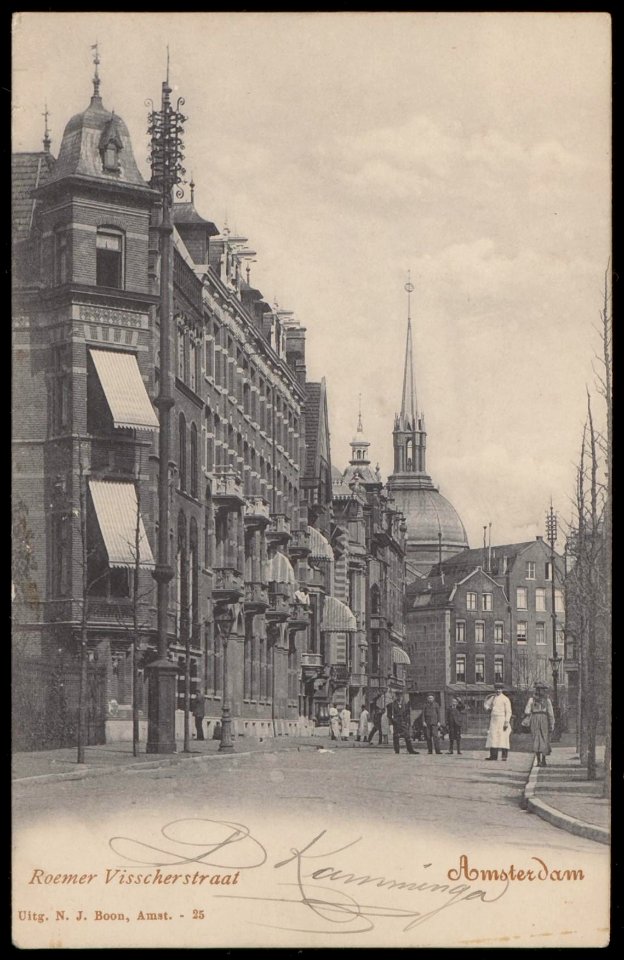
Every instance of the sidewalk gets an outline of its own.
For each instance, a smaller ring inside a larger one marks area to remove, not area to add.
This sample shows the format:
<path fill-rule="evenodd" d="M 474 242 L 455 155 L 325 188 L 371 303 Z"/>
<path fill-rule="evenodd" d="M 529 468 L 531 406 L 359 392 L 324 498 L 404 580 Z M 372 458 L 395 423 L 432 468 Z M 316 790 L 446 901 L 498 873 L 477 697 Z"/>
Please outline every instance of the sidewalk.
<path fill-rule="evenodd" d="M 329 737 L 321 732 L 318 736 L 310 737 L 281 736 L 268 738 L 244 737 L 235 739 L 234 752 L 219 752 L 220 740 L 191 741 L 189 753 L 184 753 L 182 741 L 178 742 L 175 754 L 147 754 L 145 742 L 139 744 L 139 755 L 134 757 L 130 741 L 85 747 L 85 764 L 76 763 L 76 748 L 72 747 L 41 751 L 14 753 L 12 759 L 12 782 L 17 783 L 42 783 L 104 775 L 132 769 L 169 766 L 187 762 L 219 760 L 228 757 L 248 756 L 254 753 L 271 753 L 291 750 L 346 749 L 361 746 L 354 741 L 343 742 L 330 741 Z"/>
<path fill-rule="evenodd" d="M 586 779 L 586 769 L 581 765 L 574 745 L 553 746 L 551 755 L 547 759 L 547 767 L 541 768 L 533 765 L 525 788 L 522 806 L 530 812 L 536 814 L 557 827 L 579 836 L 606 844 L 610 844 L 610 801 L 602 797 L 605 776 L 604 763 L 604 746 L 597 747 L 597 778 L 591 782 Z"/>

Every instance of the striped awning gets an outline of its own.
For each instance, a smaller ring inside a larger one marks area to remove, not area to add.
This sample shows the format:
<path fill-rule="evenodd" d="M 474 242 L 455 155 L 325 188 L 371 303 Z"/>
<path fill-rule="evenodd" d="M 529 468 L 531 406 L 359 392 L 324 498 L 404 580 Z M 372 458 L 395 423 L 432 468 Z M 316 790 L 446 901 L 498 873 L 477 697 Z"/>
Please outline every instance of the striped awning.
<path fill-rule="evenodd" d="M 125 482 L 114 482 L 89 480 L 89 490 L 108 557 L 109 566 L 134 570 L 137 551 L 135 547 L 138 504 L 134 484 Z M 141 515 L 138 516 L 139 526 L 138 548 L 139 566 L 143 568 L 154 568 L 155 564 Z"/>
<path fill-rule="evenodd" d="M 273 557 L 267 560 L 266 575 L 268 583 L 286 583 L 291 585 L 296 588 L 298 586 L 294 570 L 290 561 L 283 553 L 277 551 Z"/>
<path fill-rule="evenodd" d="M 142 430 L 156 430 L 159 426 L 159 422 L 150 400 L 134 354 L 102 350 L 90 349 L 90 354 L 112 415 L 115 427 Z"/>
<path fill-rule="evenodd" d="M 307 532 L 309 533 L 310 553 L 308 559 L 314 561 L 334 561 L 334 554 L 329 542 L 318 529 L 307 525 Z"/>
<path fill-rule="evenodd" d="M 346 604 L 334 597 L 330 596 L 325 596 L 324 600 L 323 611 L 321 622 L 321 631 L 328 632 L 354 632 L 358 630 L 356 619 L 350 608 Z"/>
<path fill-rule="evenodd" d="M 400 647 L 396 645 L 392 645 L 392 662 L 400 664 L 410 664 L 411 662 L 409 657 L 407 653 Z"/>

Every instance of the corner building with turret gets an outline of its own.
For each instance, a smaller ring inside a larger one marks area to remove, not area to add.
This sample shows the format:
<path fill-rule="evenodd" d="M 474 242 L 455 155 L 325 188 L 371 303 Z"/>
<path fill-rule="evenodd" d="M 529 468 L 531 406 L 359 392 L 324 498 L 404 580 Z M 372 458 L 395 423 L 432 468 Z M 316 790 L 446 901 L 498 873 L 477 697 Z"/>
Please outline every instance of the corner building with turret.
<path fill-rule="evenodd" d="M 168 376 L 173 400 L 168 470 L 169 560 L 174 575 L 168 587 L 167 659 L 177 666 L 175 736 L 183 737 L 185 709 L 203 715 L 204 736 L 219 736 L 223 697 L 225 641 L 234 736 L 275 736 L 309 731 L 314 712 L 315 680 L 323 677 L 326 637 L 355 621 L 346 603 L 333 596 L 333 551 L 329 541 L 332 495 L 326 405 L 319 416 L 318 391 L 306 382 L 305 330 L 290 312 L 268 302 L 250 281 L 248 242 L 200 215 L 191 183 L 190 199 L 173 205 L 173 305 L 168 370 L 160 364 L 161 246 L 159 194 L 138 169 L 126 124 L 103 104 L 96 64 L 93 94 L 85 110 L 68 121 L 56 159 L 46 130 L 43 150 L 13 157 L 14 293 L 13 499 L 14 553 L 14 698 L 17 744 L 26 749 L 75 744 L 82 653 L 86 659 L 87 742 L 92 744 L 132 738 L 132 703 L 138 706 L 140 740 L 146 740 L 149 664 L 157 657 L 155 569 L 158 561 L 159 379 Z M 215 610 L 227 613 L 228 638 L 216 624 Z"/>

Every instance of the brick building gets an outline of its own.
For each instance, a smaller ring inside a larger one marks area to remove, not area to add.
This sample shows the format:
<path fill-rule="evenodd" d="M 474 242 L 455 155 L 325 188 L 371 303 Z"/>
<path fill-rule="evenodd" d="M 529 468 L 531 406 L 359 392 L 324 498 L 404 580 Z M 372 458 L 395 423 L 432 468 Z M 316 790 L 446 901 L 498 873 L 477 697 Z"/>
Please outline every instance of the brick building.
<path fill-rule="evenodd" d="M 208 735 L 218 725 L 223 695 L 223 643 L 214 621 L 214 606 L 227 607 L 234 617 L 228 651 L 234 733 L 271 735 L 302 731 L 314 711 L 309 672 L 324 668 L 327 639 L 340 630 L 350 633 L 357 627 L 348 605 L 333 595 L 335 555 L 331 547 L 331 467 L 325 386 L 306 383 L 305 332 L 292 314 L 268 303 L 250 281 L 247 240 L 220 230 L 197 211 L 192 183 L 189 201 L 174 205 L 172 370 L 161 372 L 159 349 L 160 263 L 157 194 L 138 170 L 124 120 L 103 106 L 97 69 L 89 107 L 68 122 L 56 160 L 46 132 L 43 151 L 14 157 L 14 527 L 20 531 L 14 610 L 18 715 L 32 719 L 32 731 L 24 731 L 24 745 L 42 745 L 43 720 L 51 744 L 74 742 L 80 636 L 88 643 L 88 742 L 130 738 L 133 661 L 139 666 L 136 700 L 141 709 L 143 739 L 146 723 L 145 669 L 156 654 L 156 594 L 154 582 L 158 512 L 158 417 L 153 407 L 161 375 L 171 377 L 173 402 L 169 476 L 170 556 L 175 574 L 169 588 L 168 657 L 179 666 L 176 723 L 179 736 L 188 689 L 192 705 L 203 700 Z"/>
<path fill-rule="evenodd" d="M 411 694 L 412 706 L 422 708 L 427 694 L 433 694 L 445 710 L 453 695 L 460 695 L 467 708 L 468 730 L 482 732 L 486 718 L 483 709 L 484 698 L 493 692 L 495 681 L 511 685 L 511 646 L 509 630 L 509 603 L 503 587 L 479 566 L 470 571 L 453 576 L 446 573 L 409 584 L 406 593 L 406 646 L 418 680 L 418 691 Z"/>

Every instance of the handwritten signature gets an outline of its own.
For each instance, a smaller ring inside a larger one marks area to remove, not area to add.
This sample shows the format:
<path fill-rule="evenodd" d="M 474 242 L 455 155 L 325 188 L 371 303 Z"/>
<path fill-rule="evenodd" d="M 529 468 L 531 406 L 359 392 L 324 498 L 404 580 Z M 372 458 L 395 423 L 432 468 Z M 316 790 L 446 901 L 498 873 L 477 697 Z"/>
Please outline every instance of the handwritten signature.
<path fill-rule="evenodd" d="M 314 927 L 258 924 L 286 931 L 308 933 L 367 933 L 375 928 L 375 921 L 382 919 L 401 922 L 403 932 L 409 932 L 460 902 L 475 901 L 492 904 L 506 894 L 508 883 L 492 897 L 486 890 L 464 883 L 437 882 L 429 880 L 399 881 L 385 876 L 347 871 L 336 865 L 335 858 L 362 841 L 362 836 L 330 849 L 327 845 L 327 831 L 323 830 L 302 846 L 290 848 L 289 856 L 272 864 L 274 869 L 290 873 L 290 877 L 277 883 L 285 895 L 247 895 L 239 893 L 220 893 L 215 895 L 222 898 L 280 904 L 294 913 L 293 925 L 314 918 Z M 158 846 L 128 837 L 117 836 L 109 840 L 111 849 L 125 860 L 146 866 L 159 867 L 196 863 L 241 871 L 257 869 L 268 861 L 268 851 L 243 823 L 204 818 L 188 818 L 169 822 L 159 831 L 168 844 Z M 348 885 L 352 889 L 365 887 L 418 896 L 423 894 L 438 895 L 431 910 L 359 901 L 342 887 Z"/>

